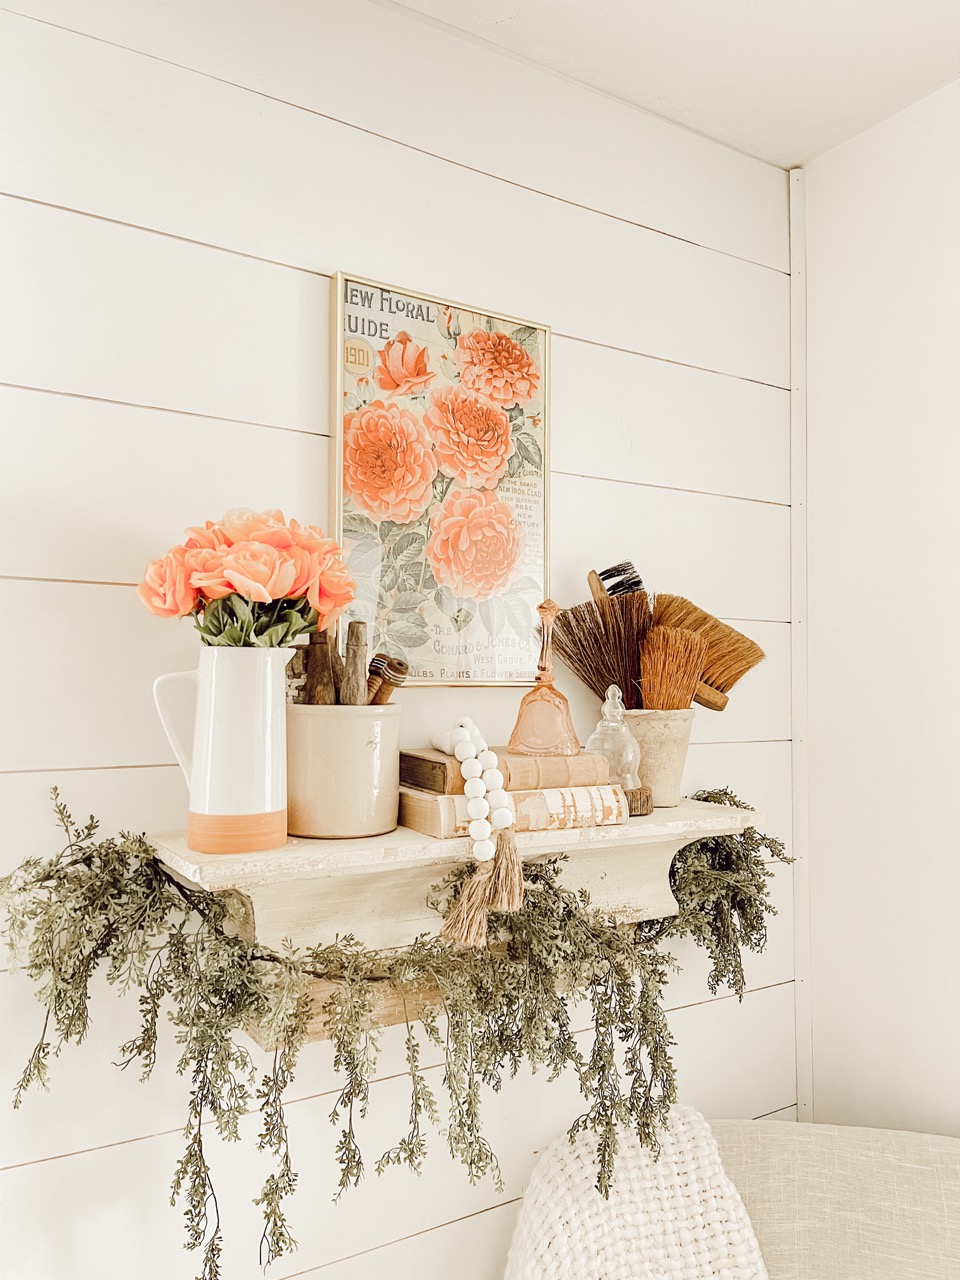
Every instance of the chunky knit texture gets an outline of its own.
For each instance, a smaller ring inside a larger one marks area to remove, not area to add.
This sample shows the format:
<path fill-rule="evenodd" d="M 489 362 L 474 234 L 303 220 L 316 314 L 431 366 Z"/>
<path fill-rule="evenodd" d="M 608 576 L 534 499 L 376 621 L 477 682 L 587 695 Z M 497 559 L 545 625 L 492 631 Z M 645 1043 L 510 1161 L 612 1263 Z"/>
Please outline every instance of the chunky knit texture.
<path fill-rule="evenodd" d="M 704 1118 L 691 1108 L 675 1107 L 660 1137 L 661 1153 L 656 1160 L 631 1131 L 621 1131 L 613 1188 L 607 1201 L 596 1191 L 595 1135 L 582 1132 L 572 1143 L 565 1137 L 552 1144 L 536 1166 L 525 1196 L 509 1254 L 504 1280 L 767 1280 L 767 1274 L 751 1224 L 737 1190 L 723 1170 L 714 1138 Z"/>

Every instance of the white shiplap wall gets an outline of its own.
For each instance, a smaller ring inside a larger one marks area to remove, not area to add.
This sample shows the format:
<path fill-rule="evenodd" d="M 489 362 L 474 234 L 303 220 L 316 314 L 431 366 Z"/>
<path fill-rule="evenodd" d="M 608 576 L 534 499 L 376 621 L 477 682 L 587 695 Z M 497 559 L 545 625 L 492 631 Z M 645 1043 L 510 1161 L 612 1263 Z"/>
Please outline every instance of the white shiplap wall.
<path fill-rule="evenodd" d="M 183 526 L 237 504 L 278 506 L 306 521 L 327 522 L 327 285 L 338 267 L 526 316 L 554 326 L 552 590 L 563 603 L 583 596 L 585 568 L 634 557 L 651 585 L 688 594 L 756 638 L 769 653 L 719 718 L 699 711 L 686 786 L 728 784 L 767 813 L 767 830 L 788 836 L 791 825 L 789 311 L 787 184 L 784 173 L 373 3 L 26 0 L 0 16 L 3 129 L 0 154 L 3 317 L 0 596 L 4 619 L 29 619 L 29 665 L 57 679 L 25 679 L 23 643 L 8 623 L 0 668 L 2 872 L 55 844 L 46 795 L 54 782 L 77 812 L 98 812 L 106 829 L 171 827 L 181 821 L 186 794 L 153 714 L 148 688 L 156 673 L 195 665 L 191 630 L 151 618 L 132 591 L 146 561 L 176 539 Z M 135 1013 L 107 994 L 88 1043 L 54 1064 L 54 1091 L 0 1117 L 0 1196 L 7 1222 L 0 1268 L 5 1280 L 181 1280 L 196 1272 L 164 1193 L 179 1148 L 185 1090 L 166 1055 L 148 1087 L 109 1067 Z M 374 1179 L 333 1207 L 330 1048 L 306 1050 L 290 1107 L 301 1186 L 292 1209 L 301 1252 L 274 1267 L 273 1275 L 437 1277 L 456 1265 L 463 1280 L 498 1277 L 517 1202 L 537 1151 L 577 1114 L 571 1087 L 521 1079 L 487 1102 L 491 1133 L 504 1164 L 506 1195 L 468 1186 L 436 1146 L 423 1178 Z M 690 952 L 670 991 L 682 1096 L 713 1115 L 796 1114 L 791 875 L 780 873 L 770 948 L 750 965 L 747 999 L 706 999 L 704 957 Z M 216 1153 L 231 1280 L 256 1276 L 258 1162 L 251 1142 Z M 412 691 L 404 697 L 404 737 L 414 743 L 469 698 L 495 738 L 509 732 L 516 692 Z M 37 1026 L 37 1009 L 23 980 L 1 974 L 0 1078 L 13 1083 Z M 399 1040 L 389 1031 L 365 1140 L 371 1153 L 395 1129 Z M 567 684 L 583 736 L 597 717 L 595 700 Z"/>

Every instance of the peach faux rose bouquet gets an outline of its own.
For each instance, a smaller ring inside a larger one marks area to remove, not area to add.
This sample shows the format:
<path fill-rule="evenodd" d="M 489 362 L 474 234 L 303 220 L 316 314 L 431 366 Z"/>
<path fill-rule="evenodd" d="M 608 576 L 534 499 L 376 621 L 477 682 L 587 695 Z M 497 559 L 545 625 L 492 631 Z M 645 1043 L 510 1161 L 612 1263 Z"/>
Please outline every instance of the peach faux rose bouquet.
<path fill-rule="evenodd" d="M 187 540 L 148 565 L 137 593 L 143 604 L 159 617 L 194 617 L 202 641 L 208 645 L 271 647 L 291 644 L 300 634 L 329 627 L 355 598 L 355 584 L 344 562 L 339 545 L 316 527 L 286 521 L 279 510 L 257 512 L 242 507 L 228 511 L 220 521 L 186 529 Z"/>

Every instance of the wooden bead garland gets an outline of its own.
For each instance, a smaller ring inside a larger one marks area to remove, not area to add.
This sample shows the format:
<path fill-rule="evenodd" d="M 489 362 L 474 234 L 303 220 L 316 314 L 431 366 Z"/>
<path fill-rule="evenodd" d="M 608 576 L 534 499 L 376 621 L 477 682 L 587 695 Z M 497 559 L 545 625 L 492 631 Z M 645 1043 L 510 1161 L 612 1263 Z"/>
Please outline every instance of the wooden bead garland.
<path fill-rule="evenodd" d="M 433 734 L 431 744 L 438 750 L 454 756 L 460 763 L 469 820 L 468 833 L 473 842 L 472 853 L 478 865 L 473 875 L 464 881 L 456 905 L 444 923 L 443 936 L 461 945 L 480 946 L 486 943 L 489 912 L 516 912 L 523 901 L 523 874 L 522 863 L 513 830 L 514 816 L 496 753 L 490 750 L 473 720 L 463 717 L 447 732 Z"/>
<path fill-rule="evenodd" d="M 514 817 L 496 754 L 490 749 L 472 719 L 463 717 L 449 732 L 433 734 L 430 742 L 437 750 L 454 755 L 460 764 L 469 819 L 468 833 L 473 842 L 473 857 L 479 862 L 490 860 L 495 855 L 494 833 L 505 830 L 513 825 Z"/>

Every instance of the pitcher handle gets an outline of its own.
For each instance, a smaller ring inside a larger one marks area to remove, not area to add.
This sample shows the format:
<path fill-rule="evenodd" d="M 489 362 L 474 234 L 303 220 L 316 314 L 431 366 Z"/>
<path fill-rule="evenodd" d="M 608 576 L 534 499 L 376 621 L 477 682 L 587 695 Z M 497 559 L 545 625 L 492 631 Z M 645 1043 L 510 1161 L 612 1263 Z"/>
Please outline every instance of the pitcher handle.
<path fill-rule="evenodd" d="M 195 671 L 162 674 L 153 683 L 153 698 L 162 726 L 189 786 L 192 766 L 192 752 L 186 748 L 175 728 L 164 702 L 172 683 L 179 681 L 189 681 L 196 687 L 199 679 L 199 673 Z"/>

